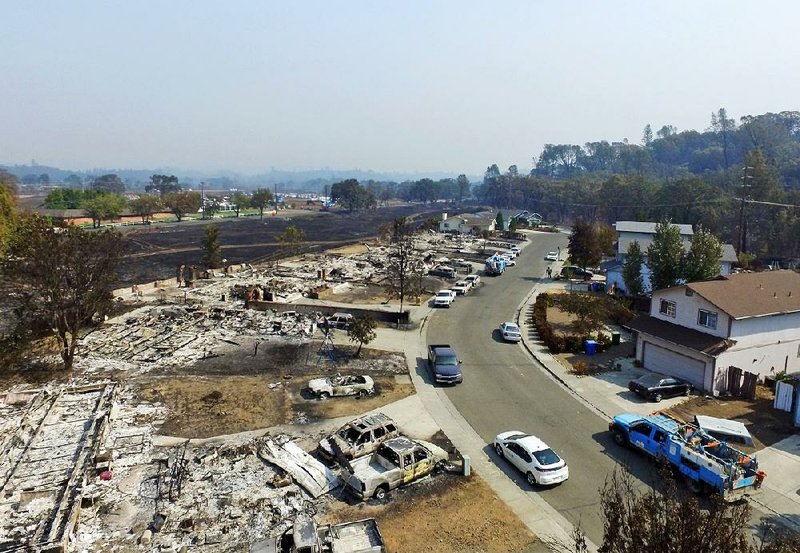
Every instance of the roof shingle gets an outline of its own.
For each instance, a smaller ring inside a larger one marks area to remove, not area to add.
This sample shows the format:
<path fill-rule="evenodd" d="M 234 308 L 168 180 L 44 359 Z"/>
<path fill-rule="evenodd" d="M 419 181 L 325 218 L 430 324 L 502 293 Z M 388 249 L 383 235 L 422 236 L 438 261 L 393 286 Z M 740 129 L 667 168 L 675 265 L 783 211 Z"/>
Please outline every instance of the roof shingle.
<path fill-rule="evenodd" d="M 685 286 L 704 298 L 735 319 L 800 312 L 800 273 L 789 270 L 760 272 L 733 274 L 714 280 L 690 283 Z"/>

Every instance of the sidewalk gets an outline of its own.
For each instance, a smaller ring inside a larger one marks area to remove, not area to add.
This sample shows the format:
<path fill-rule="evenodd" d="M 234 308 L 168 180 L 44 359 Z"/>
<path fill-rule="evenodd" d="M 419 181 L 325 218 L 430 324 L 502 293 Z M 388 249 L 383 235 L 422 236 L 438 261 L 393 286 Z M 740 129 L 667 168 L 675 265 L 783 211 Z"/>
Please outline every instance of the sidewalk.
<path fill-rule="evenodd" d="M 540 293 L 565 289 L 565 283 L 557 281 L 543 281 L 535 286 L 517 312 L 517 321 L 522 331 L 524 347 L 552 376 L 568 389 L 581 401 L 600 415 L 609 419 L 622 412 L 645 415 L 686 400 L 682 397 L 665 400 L 658 404 L 643 401 L 628 391 L 627 382 L 643 373 L 643 369 L 625 368 L 620 371 L 611 371 L 593 376 L 578 377 L 569 373 L 566 369 L 537 338 L 535 329 L 528 323 L 536 296 Z M 800 532 L 800 433 L 757 452 L 760 467 L 769 474 L 759 493 L 750 499 L 774 522 L 784 525 L 794 531 Z"/>

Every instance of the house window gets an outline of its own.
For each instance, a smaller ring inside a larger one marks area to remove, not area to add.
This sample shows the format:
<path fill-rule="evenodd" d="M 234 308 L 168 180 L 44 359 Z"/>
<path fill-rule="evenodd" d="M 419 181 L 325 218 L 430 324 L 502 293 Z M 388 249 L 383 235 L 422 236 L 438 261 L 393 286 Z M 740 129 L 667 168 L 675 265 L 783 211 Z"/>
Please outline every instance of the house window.
<path fill-rule="evenodd" d="M 675 302 L 662 299 L 660 302 L 660 313 L 674 318 L 676 315 L 676 306 Z"/>
<path fill-rule="evenodd" d="M 706 310 L 700 309 L 698 312 L 698 325 L 701 326 L 707 327 L 712 329 L 716 329 L 717 321 L 717 313 L 711 312 Z"/>

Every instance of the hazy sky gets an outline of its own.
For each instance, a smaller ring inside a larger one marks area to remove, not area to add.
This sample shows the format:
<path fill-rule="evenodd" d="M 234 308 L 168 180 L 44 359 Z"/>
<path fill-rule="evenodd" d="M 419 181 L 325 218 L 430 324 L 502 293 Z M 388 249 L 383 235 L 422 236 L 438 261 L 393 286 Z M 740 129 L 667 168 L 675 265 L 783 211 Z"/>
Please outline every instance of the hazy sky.
<path fill-rule="evenodd" d="M 347 1 L 45 1 L 30 2 L 3 2 L 0 41 L 0 163 L 40 163 L 74 169 L 168 167 L 241 170 L 337 168 L 481 174 L 491 163 L 528 170 L 545 143 L 580 143 L 599 139 L 640 141 L 644 124 L 704 130 L 712 111 L 724 106 L 731 116 L 800 109 L 800 44 L 797 33 L 800 1 L 661 1 Z"/>

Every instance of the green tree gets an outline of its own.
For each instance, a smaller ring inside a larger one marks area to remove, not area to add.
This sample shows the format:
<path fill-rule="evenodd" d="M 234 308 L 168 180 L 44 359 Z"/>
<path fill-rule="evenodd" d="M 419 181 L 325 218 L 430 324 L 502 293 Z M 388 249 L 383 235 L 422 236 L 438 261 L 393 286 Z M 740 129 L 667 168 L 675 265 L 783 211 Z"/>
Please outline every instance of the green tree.
<path fill-rule="evenodd" d="M 289 256 L 296 255 L 300 250 L 302 245 L 306 240 L 306 236 L 304 231 L 292 225 L 290 225 L 277 238 L 284 246 Z"/>
<path fill-rule="evenodd" d="M 674 286 L 683 278 L 684 254 L 683 244 L 679 228 L 668 219 L 657 224 L 653 240 L 647 250 L 647 264 L 651 272 L 650 278 L 652 289 L 657 290 Z"/>
<path fill-rule="evenodd" d="M 84 202 L 83 207 L 86 214 L 92 219 L 94 228 L 99 228 L 101 224 L 102 220 L 108 220 L 117 219 L 124 210 L 127 204 L 126 199 L 119 194 L 113 193 L 105 193 Z"/>
<path fill-rule="evenodd" d="M 0 258 L 1 260 L 11 235 L 16 215 L 15 201 L 17 189 L 17 177 L 4 170 L 0 169 Z"/>
<path fill-rule="evenodd" d="M 361 186 L 356 179 L 347 179 L 347 180 L 339 182 L 333 184 L 331 190 L 331 196 L 332 200 L 343 206 L 351 213 L 355 210 L 360 208 L 364 199 L 364 194 Z"/>
<path fill-rule="evenodd" d="M 264 211 L 273 201 L 273 193 L 268 189 L 264 188 L 260 188 L 255 190 L 250 199 L 250 205 L 259 210 L 261 220 L 263 220 L 263 215 Z"/>
<path fill-rule="evenodd" d="M 48 209 L 79 209 L 86 196 L 79 190 L 68 188 L 57 188 L 49 191 L 43 202 L 44 207 Z"/>
<path fill-rule="evenodd" d="M 159 197 L 146 194 L 128 202 L 131 212 L 141 217 L 143 223 L 149 224 L 153 216 L 158 210 L 164 208 Z"/>
<path fill-rule="evenodd" d="M 588 336 L 599 328 L 603 319 L 607 313 L 607 307 L 604 301 L 600 301 L 598 297 L 593 295 L 582 293 L 577 293 L 573 294 L 558 294 L 555 299 L 558 306 L 565 311 L 576 316 L 576 318 L 572 323 L 573 330 L 581 336 Z"/>
<path fill-rule="evenodd" d="M 117 174 L 107 174 L 94 178 L 89 186 L 94 190 L 103 191 L 119 194 L 122 194 L 125 189 L 125 185 Z"/>
<path fill-rule="evenodd" d="M 202 204 L 202 198 L 200 193 L 192 191 L 181 191 L 167 194 L 163 199 L 164 204 L 176 217 L 179 223 L 188 214 L 193 213 L 197 213 Z"/>
<path fill-rule="evenodd" d="M 720 263 L 723 253 L 722 245 L 715 235 L 699 226 L 692 236 L 689 252 L 686 254 L 684 262 L 684 279 L 688 282 L 702 281 L 711 279 L 719 275 Z"/>
<path fill-rule="evenodd" d="M 378 336 L 375 331 L 377 326 L 376 321 L 371 317 L 367 315 L 359 315 L 354 318 L 351 325 L 347 330 L 347 335 L 350 341 L 359 344 L 358 348 L 353 357 L 360 357 L 361 349 L 364 344 L 368 344 Z"/>
<path fill-rule="evenodd" d="M 498 212 L 495 219 L 497 231 L 503 231 L 504 229 L 504 217 L 502 212 L 498 210 Z"/>
<path fill-rule="evenodd" d="M 220 229 L 218 224 L 213 223 L 206 226 L 203 238 L 201 244 L 203 252 L 203 264 L 210 269 L 220 268 L 222 264 L 221 245 L 219 236 L 220 234 Z"/>
<path fill-rule="evenodd" d="M 5 278 L 19 290 L 26 291 L 27 303 L 19 312 L 32 319 L 46 321 L 46 328 L 53 328 L 59 340 L 64 369 L 72 369 L 80 329 L 95 317 L 104 315 L 113 303 L 112 292 L 117 282 L 117 268 L 127 246 L 120 234 L 111 230 L 88 231 L 74 225 L 54 229 L 47 219 L 36 216 L 27 216 L 19 220 L 9 246 L 9 255 L 3 265 Z"/>
<path fill-rule="evenodd" d="M 237 217 L 239 217 L 241 209 L 248 207 L 250 204 L 251 199 L 249 195 L 241 191 L 237 191 L 232 195 L 230 202 L 234 208 Z"/>
<path fill-rule="evenodd" d="M 509 226 L 509 231 L 513 233 L 517 231 L 518 229 L 518 219 L 514 217 L 510 219 Z"/>
<path fill-rule="evenodd" d="M 205 219 L 209 218 L 213 218 L 215 214 L 219 212 L 221 208 L 221 201 L 219 198 L 212 196 L 207 196 L 204 201 L 202 206 L 203 210 L 202 218 Z"/>
<path fill-rule="evenodd" d="M 639 241 L 633 241 L 628 248 L 626 258 L 623 264 L 622 273 L 627 295 L 635 297 L 640 296 L 644 293 L 644 286 L 642 276 L 642 266 L 644 258 Z"/>
<path fill-rule="evenodd" d="M 458 201 L 461 202 L 466 198 L 470 196 L 471 185 L 469 180 L 464 173 L 457 177 L 456 181 L 458 192 Z"/>
<path fill-rule="evenodd" d="M 168 194 L 175 192 L 179 192 L 182 188 L 179 184 L 179 179 L 173 175 L 167 175 L 155 174 L 150 177 L 150 183 L 145 186 L 145 191 L 148 192 L 158 191 L 160 196 L 163 197 Z"/>
<path fill-rule="evenodd" d="M 569 255 L 574 264 L 584 268 L 596 266 L 602 258 L 602 250 L 595 225 L 580 218 L 574 222 L 569 239 Z"/>

